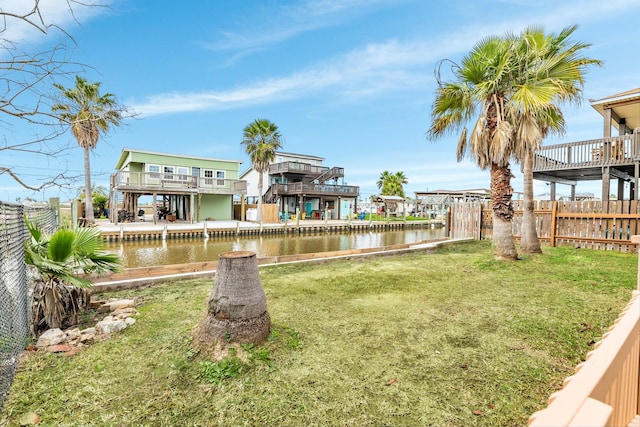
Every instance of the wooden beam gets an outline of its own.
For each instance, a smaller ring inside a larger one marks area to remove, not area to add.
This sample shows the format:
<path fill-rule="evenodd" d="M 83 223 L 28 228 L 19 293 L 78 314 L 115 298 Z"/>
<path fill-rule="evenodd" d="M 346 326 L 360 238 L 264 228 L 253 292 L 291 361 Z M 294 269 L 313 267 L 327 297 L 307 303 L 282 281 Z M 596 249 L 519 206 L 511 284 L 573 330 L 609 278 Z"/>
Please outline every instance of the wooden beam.
<path fill-rule="evenodd" d="M 555 247 L 556 240 L 555 238 L 556 232 L 556 228 L 557 206 L 557 201 L 553 201 L 552 206 L 551 222 L 550 233 L 550 245 L 551 247 Z"/>
<path fill-rule="evenodd" d="M 615 168 L 611 167 L 609 173 L 611 178 L 613 178 L 622 180 L 627 181 L 631 181 L 632 179 L 631 175 L 625 172 Z"/>
<path fill-rule="evenodd" d="M 603 129 L 603 137 L 606 138 L 611 137 L 611 131 L 613 111 L 610 107 L 605 107 L 603 111 L 604 126 Z"/>
<path fill-rule="evenodd" d="M 602 199 L 601 197 L 602 202 L 605 202 L 609 200 L 610 188 L 610 166 L 609 168 L 608 166 L 603 168 L 602 173 Z"/>
<path fill-rule="evenodd" d="M 567 185 L 576 185 L 578 181 L 564 178 L 554 177 L 555 176 L 540 173 L 536 173 L 534 179 L 542 181 L 546 181 L 551 182 Z"/>
<path fill-rule="evenodd" d="M 633 196 L 630 198 L 633 200 L 640 200 L 639 182 L 640 180 L 640 165 L 637 161 L 634 167 L 634 171 L 633 192 Z"/>

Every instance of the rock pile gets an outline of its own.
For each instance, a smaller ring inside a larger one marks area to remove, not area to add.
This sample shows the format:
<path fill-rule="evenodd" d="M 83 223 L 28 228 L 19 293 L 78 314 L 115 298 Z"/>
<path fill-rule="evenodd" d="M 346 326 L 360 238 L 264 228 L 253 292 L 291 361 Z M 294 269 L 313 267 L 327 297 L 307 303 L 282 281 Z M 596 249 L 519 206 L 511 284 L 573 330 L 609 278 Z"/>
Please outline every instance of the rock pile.
<path fill-rule="evenodd" d="M 47 330 L 39 337 L 34 349 L 59 353 L 66 355 L 71 355 L 79 353 L 87 344 L 108 338 L 112 333 L 120 331 L 131 325 L 135 324 L 136 320 L 135 317 L 138 313 L 135 307 L 135 301 L 130 299 L 123 300 L 109 300 L 103 303 L 98 309 L 98 313 L 110 313 L 94 326 L 81 330 L 77 327 L 68 329 L 64 331 L 58 328 Z"/>

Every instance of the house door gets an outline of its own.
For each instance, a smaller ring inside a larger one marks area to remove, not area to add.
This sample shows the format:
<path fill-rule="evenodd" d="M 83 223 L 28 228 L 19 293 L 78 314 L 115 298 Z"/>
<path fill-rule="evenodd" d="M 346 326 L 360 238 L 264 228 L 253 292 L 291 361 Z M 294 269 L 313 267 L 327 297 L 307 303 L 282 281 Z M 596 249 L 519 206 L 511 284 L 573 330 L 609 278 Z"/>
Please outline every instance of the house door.
<path fill-rule="evenodd" d="M 192 167 L 192 176 L 194 177 L 195 181 L 196 187 L 199 187 L 200 169 L 199 167 Z"/>

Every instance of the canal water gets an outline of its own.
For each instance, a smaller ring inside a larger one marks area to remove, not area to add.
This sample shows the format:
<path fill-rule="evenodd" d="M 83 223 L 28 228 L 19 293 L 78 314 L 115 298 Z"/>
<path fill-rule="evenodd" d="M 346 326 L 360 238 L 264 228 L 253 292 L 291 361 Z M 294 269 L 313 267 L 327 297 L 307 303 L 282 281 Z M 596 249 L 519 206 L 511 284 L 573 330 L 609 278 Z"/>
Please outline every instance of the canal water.
<path fill-rule="evenodd" d="M 272 235 L 250 235 L 234 237 L 223 237 L 204 239 L 186 239 L 144 240 L 107 243 L 106 249 L 121 256 L 125 268 L 129 268 L 210 261 L 217 261 L 219 254 L 233 250 L 247 250 L 255 252 L 258 257 L 298 254 L 378 247 L 407 243 L 413 243 L 445 237 L 445 228 L 425 228 L 418 229 L 379 231 L 354 233 L 282 234 Z"/>

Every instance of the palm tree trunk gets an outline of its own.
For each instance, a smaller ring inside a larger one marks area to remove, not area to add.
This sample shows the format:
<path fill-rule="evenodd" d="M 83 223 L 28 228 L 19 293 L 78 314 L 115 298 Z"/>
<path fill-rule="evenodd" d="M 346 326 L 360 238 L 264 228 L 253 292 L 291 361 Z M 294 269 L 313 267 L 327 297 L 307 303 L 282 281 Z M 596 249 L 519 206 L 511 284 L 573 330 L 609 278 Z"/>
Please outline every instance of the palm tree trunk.
<path fill-rule="evenodd" d="M 84 162 L 85 184 L 85 219 L 88 224 L 93 224 L 95 221 L 92 199 L 92 193 L 90 171 L 90 148 L 87 146 L 83 147 L 84 155 Z"/>
<path fill-rule="evenodd" d="M 512 221 L 514 212 L 511 199 L 513 189 L 510 184 L 510 180 L 512 175 L 508 163 L 504 166 L 493 163 L 491 167 L 491 188 L 493 219 L 493 240 L 495 255 L 496 258 L 504 260 L 518 260 L 518 255 L 515 246 L 512 228 Z"/>
<path fill-rule="evenodd" d="M 260 280 L 257 258 L 255 253 L 250 251 L 235 251 L 220 254 L 213 288 L 209 296 L 208 309 L 207 315 L 194 330 L 194 336 L 197 344 L 204 344 L 205 349 L 216 342 L 236 342 L 257 344 L 262 342 L 269 336 L 271 325 L 270 318 L 267 308 L 266 296 Z"/>
<path fill-rule="evenodd" d="M 263 192 L 263 179 L 264 171 L 258 171 L 259 175 L 258 180 L 258 194 L 259 192 L 257 207 L 257 218 L 256 218 L 259 223 L 262 222 L 262 208 L 263 196 L 262 198 Z"/>
<path fill-rule="evenodd" d="M 521 236 L 520 249 L 525 253 L 542 253 L 540 245 L 540 241 L 536 229 L 536 221 L 534 207 L 533 184 L 533 154 L 528 152 L 523 163 L 524 185 L 524 204 Z"/>

